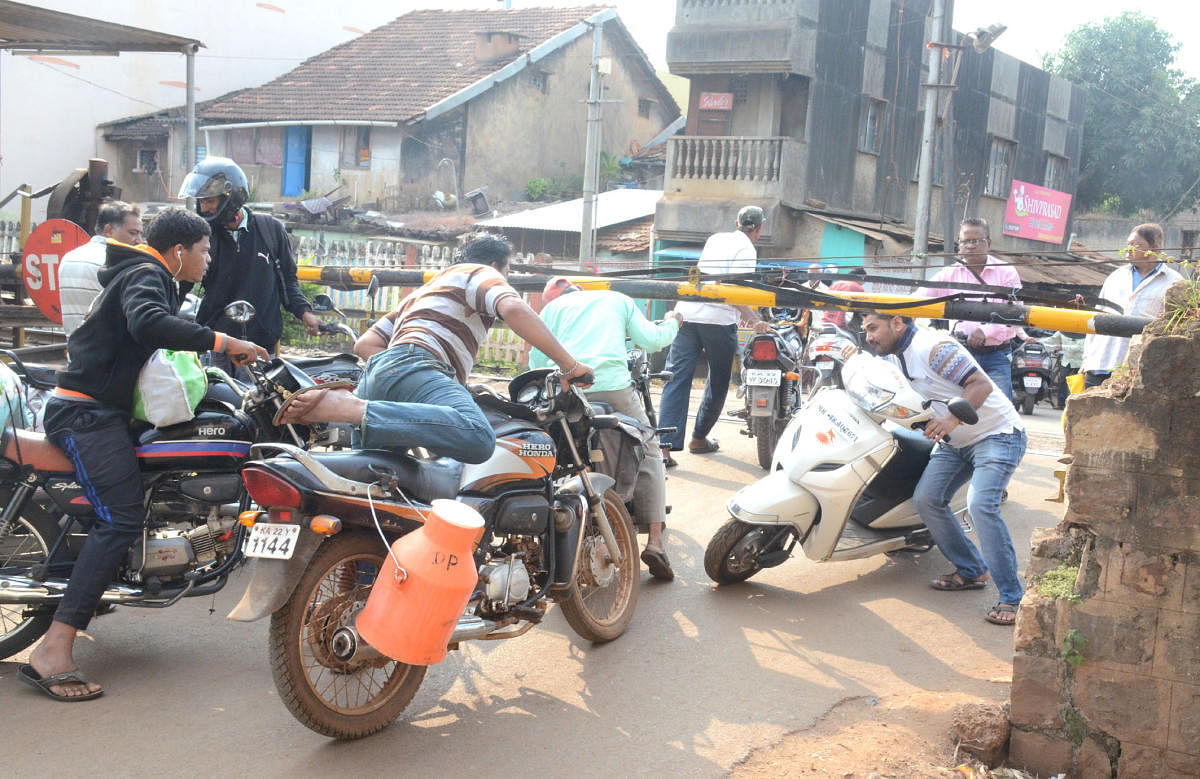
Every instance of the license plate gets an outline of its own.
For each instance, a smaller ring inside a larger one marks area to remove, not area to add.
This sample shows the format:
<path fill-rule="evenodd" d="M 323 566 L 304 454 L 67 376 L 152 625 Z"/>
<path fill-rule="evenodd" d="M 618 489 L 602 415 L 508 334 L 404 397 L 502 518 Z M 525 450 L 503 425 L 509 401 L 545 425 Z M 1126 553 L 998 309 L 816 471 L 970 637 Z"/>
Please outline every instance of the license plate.
<path fill-rule="evenodd" d="M 1025 376 L 1023 379 L 1024 388 L 1035 390 L 1040 389 L 1042 385 L 1042 381 L 1041 377 L 1035 376 Z"/>
<path fill-rule="evenodd" d="M 781 382 L 781 370 L 756 369 L 746 369 L 745 384 L 752 386 L 779 386 Z"/>
<path fill-rule="evenodd" d="M 822 369 L 827 369 L 831 370 L 833 368 L 835 361 L 830 358 L 817 358 L 814 362 L 815 367 Z"/>
<path fill-rule="evenodd" d="M 253 526 L 244 548 L 244 552 L 247 557 L 253 557 L 286 560 L 290 559 L 294 552 L 300 529 L 299 525 L 289 524 L 256 522 Z"/>

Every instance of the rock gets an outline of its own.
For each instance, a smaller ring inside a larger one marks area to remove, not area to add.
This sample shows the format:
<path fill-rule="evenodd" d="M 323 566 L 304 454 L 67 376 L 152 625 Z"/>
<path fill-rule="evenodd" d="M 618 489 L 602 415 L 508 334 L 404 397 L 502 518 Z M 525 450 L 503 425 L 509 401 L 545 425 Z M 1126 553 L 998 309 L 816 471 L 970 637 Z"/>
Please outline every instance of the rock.
<path fill-rule="evenodd" d="M 962 751 L 975 757 L 988 766 L 998 765 L 1006 755 L 1010 729 L 1007 707 L 1003 705 L 987 704 L 967 704 L 958 707 L 954 712 L 952 723 L 954 738 Z"/>

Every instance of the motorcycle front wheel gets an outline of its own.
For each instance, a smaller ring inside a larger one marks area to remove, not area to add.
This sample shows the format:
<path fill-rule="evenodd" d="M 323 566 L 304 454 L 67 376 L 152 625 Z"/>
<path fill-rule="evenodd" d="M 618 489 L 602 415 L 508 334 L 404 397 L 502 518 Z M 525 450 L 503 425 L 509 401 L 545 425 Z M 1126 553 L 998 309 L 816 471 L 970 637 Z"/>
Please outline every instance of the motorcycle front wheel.
<path fill-rule="evenodd" d="M 718 584 L 733 584 L 742 582 L 759 572 L 763 567 L 759 560 L 772 533 L 771 529 L 746 523 L 736 519 L 730 519 L 714 534 L 705 551 L 704 562 L 706 574 Z"/>
<path fill-rule="evenodd" d="M 425 676 L 426 667 L 408 665 L 383 656 L 346 662 L 339 659 L 333 651 L 333 639 L 336 629 L 350 625 L 364 605 L 387 552 L 380 538 L 356 532 L 332 536 L 321 545 L 287 602 L 272 615 L 269 634 L 269 653 L 274 680 L 282 701 L 297 720 L 317 733 L 339 739 L 358 739 L 376 732 L 391 723 L 410 703 Z"/>
<path fill-rule="evenodd" d="M 576 566 L 575 582 L 571 594 L 561 605 L 566 621 L 581 638 L 598 643 L 610 641 L 624 633 L 634 613 L 640 589 L 640 561 L 634 527 L 622 500 L 610 489 L 604 496 L 604 509 L 623 559 L 620 563 L 613 561 L 599 528 L 588 513 L 583 533 L 584 537 Z"/>
<path fill-rule="evenodd" d="M 59 532 L 59 527 L 51 518 L 28 514 L 15 517 L 5 533 L 0 536 L 0 572 L 18 576 L 29 576 L 33 566 L 45 563 L 50 549 Z M 50 626 L 55 604 L 32 604 L 0 604 L 0 659 L 12 656 L 32 645 L 46 633 Z M 67 550 L 65 545 L 60 555 Z"/>

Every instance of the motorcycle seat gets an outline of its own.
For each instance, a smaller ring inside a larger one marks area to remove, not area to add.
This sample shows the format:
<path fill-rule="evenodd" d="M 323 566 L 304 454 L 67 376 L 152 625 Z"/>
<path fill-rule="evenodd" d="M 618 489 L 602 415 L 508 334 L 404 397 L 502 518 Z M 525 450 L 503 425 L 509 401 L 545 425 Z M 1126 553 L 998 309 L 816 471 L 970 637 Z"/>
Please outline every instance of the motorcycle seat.
<path fill-rule="evenodd" d="M 58 372 L 55 368 L 44 366 L 25 364 L 24 369 L 25 372 L 24 381 L 35 388 L 45 390 L 52 390 L 57 386 Z"/>
<path fill-rule="evenodd" d="M 0 439 L 0 448 L 5 458 L 15 463 L 29 466 L 40 472 L 53 472 L 74 473 L 74 467 L 70 459 L 56 446 L 46 438 L 44 434 L 26 430 L 6 427 Z"/>
<path fill-rule="evenodd" d="M 319 463 L 340 476 L 361 483 L 370 483 L 395 479 L 400 489 L 410 498 L 426 502 L 439 498 L 454 498 L 459 490 L 463 465 L 448 458 L 426 460 L 382 450 L 345 450 L 347 451 L 311 453 Z"/>
<path fill-rule="evenodd" d="M 359 361 L 356 355 L 345 353 L 341 353 L 334 355 L 308 357 L 288 358 L 289 362 L 307 372 L 315 368 L 324 368 L 332 366 L 359 366 Z"/>

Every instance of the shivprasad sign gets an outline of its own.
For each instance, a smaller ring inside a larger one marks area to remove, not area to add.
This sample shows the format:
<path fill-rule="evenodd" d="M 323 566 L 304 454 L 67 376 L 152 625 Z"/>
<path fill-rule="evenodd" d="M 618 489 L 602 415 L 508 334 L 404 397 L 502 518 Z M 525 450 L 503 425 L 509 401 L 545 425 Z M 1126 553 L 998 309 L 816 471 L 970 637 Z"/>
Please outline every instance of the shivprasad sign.
<path fill-rule="evenodd" d="M 1064 236 L 1072 198 L 1069 194 L 1013 179 L 1011 193 L 1007 203 L 1003 231 L 1005 235 L 1052 243 L 1061 243 Z"/>

